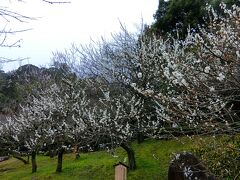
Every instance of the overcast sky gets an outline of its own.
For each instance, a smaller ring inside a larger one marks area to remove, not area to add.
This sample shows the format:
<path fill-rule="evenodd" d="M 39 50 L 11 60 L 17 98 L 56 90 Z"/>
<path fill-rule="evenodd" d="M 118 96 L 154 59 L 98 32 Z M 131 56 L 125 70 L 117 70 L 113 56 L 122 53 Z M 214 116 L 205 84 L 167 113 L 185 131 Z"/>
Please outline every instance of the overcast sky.
<path fill-rule="evenodd" d="M 136 26 L 141 24 L 142 18 L 145 24 L 151 24 L 153 21 L 153 17 L 158 5 L 158 0 L 71 0 L 70 4 L 59 5 L 57 4 L 53 5 L 45 3 L 40 0 L 25 0 L 25 3 L 18 3 L 12 0 L 12 1 L 5 0 L 4 4 L 1 0 L 0 6 L 5 6 L 9 7 L 9 10 L 17 11 L 19 13 L 33 17 L 40 17 L 36 20 L 30 21 L 27 23 L 20 23 L 13 21 L 7 24 L 3 24 L 3 20 L 0 20 L 1 28 L 5 26 L 9 29 L 18 30 L 32 28 L 32 30 L 23 33 L 19 33 L 8 38 L 8 42 L 12 42 L 21 38 L 21 48 L 0 48 L 0 55 L 10 58 L 27 57 L 31 58 L 20 63 L 9 63 L 4 65 L 3 70 L 7 71 L 18 68 L 21 65 L 29 63 L 41 66 L 41 65 L 45 66 L 49 64 L 52 56 L 52 52 L 59 51 L 70 48 L 72 43 L 79 44 L 85 44 L 89 42 L 90 38 L 95 39 L 101 36 L 109 36 L 110 33 L 119 31 L 120 27 L 119 21 L 125 24 L 128 29 L 132 31 L 136 29 Z"/>

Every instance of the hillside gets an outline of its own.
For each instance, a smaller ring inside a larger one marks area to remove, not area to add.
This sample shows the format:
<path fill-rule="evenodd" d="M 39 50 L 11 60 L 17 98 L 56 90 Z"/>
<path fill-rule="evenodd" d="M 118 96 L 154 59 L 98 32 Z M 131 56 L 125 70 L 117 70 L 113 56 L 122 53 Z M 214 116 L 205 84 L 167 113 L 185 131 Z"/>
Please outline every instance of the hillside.
<path fill-rule="evenodd" d="M 57 163 L 56 158 L 51 159 L 46 156 L 37 156 L 38 170 L 36 174 L 31 174 L 31 165 L 25 165 L 17 159 L 11 158 L 10 160 L 0 163 L 0 179 L 8 180 L 13 179 L 63 179 L 69 179 L 73 180 L 78 179 L 84 180 L 91 179 L 91 180 L 100 179 L 108 180 L 114 179 L 114 169 L 113 165 L 120 161 L 124 161 L 126 155 L 121 149 L 117 149 L 116 153 L 114 158 L 110 153 L 105 151 L 86 153 L 81 154 L 80 160 L 75 160 L 74 154 L 66 154 L 64 157 L 63 167 L 63 171 L 60 175 L 55 173 L 56 163 Z M 165 141 L 167 140 L 146 140 L 144 143 L 140 144 L 133 143 L 133 147 L 136 154 L 137 166 L 137 170 L 128 173 L 128 180 L 135 179 L 140 179 L 144 180 L 153 179 L 157 179 L 159 180 L 167 178 L 168 167 L 172 153 L 190 149 L 190 143 L 186 139 L 184 144 L 184 140 L 179 141 L 173 140 Z"/>

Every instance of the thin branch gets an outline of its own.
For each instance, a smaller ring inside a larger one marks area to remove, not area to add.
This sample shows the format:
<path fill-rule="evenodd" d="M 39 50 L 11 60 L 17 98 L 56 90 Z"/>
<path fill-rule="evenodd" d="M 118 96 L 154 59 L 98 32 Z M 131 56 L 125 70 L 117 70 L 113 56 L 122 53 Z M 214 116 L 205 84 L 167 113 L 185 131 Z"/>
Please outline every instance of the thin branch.
<path fill-rule="evenodd" d="M 12 59 L 4 57 L 0 57 L 0 64 L 7 63 L 11 62 L 22 61 L 30 59 L 29 57 L 25 58 L 22 58 Z"/>
<path fill-rule="evenodd" d="M 44 2 L 51 4 L 61 4 L 72 3 L 69 1 L 54 1 L 42 0 Z"/>
<path fill-rule="evenodd" d="M 2 33 L 7 34 L 13 34 L 23 32 L 25 32 L 33 29 L 34 28 L 30 28 L 28 29 L 17 30 L 11 31 L 13 30 L 6 31 L 2 30 L 4 31 L 0 31 L 0 34 L 4 34 Z"/>
<path fill-rule="evenodd" d="M 34 18 L 20 14 L 13 11 L 7 10 L 7 8 L 5 7 L 0 7 L 0 17 L 1 17 L 7 21 L 7 22 L 11 22 L 10 21 L 7 17 L 14 19 L 20 22 L 28 22 L 25 20 L 32 20 L 36 19 Z"/>

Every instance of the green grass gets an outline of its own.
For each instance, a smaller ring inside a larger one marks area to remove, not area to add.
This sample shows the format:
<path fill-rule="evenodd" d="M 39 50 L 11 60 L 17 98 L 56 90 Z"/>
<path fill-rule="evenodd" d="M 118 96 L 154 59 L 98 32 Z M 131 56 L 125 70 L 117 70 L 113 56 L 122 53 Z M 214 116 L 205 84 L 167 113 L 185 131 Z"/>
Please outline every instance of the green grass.
<path fill-rule="evenodd" d="M 37 156 L 37 162 L 38 168 L 37 173 L 33 174 L 31 172 L 31 165 L 25 165 L 20 161 L 16 159 L 12 158 L 9 160 L 0 163 L 0 180 L 11 180 L 26 179 L 38 180 L 42 179 L 63 180 L 96 180 L 100 179 L 105 180 L 114 180 L 114 169 L 113 165 L 120 161 L 123 161 L 126 157 L 125 153 L 120 147 L 116 151 L 117 158 L 112 156 L 111 154 L 104 151 L 88 153 L 81 154 L 80 160 L 75 160 L 74 154 L 68 154 L 64 155 L 63 168 L 63 172 L 59 174 L 55 173 L 55 171 L 57 160 L 56 158 L 51 159 L 45 156 Z M 170 160 L 172 153 L 191 149 L 191 143 L 186 139 L 181 139 L 181 141 L 171 140 L 166 141 L 164 140 L 145 140 L 144 143 L 140 144 L 133 143 L 132 146 L 135 151 L 137 165 L 137 169 L 128 173 L 128 179 L 131 180 L 156 180 L 167 179 L 167 173 Z"/>

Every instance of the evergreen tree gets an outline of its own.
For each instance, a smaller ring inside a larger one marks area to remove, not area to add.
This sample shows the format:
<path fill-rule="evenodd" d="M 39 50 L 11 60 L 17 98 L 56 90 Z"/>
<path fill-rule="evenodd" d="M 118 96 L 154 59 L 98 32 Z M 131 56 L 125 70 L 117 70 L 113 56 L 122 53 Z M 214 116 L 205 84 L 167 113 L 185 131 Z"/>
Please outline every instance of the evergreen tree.
<path fill-rule="evenodd" d="M 170 1 L 159 0 L 159 4 L 158 8 L 154 17 L 156 21 L 152 26 L 152 31 L 159 35 L 165 35 L 169 33 L 174 34 L 178 31 L 179 38 L 183 38 L 186 36 L 189 26 L 192 31 L 197 30 L 198 25 L 203 25 L 208 23 L 208 18 L 207 20 L 208 15 L 207 8 L 206 10 L 207 5 L 210 5 L 219 12 L 220 10 L 219 3 L 223 2 L 229 7 L 234 4 L 239 6 L 240 2 L 239 0 L 168 0 Z"/>

